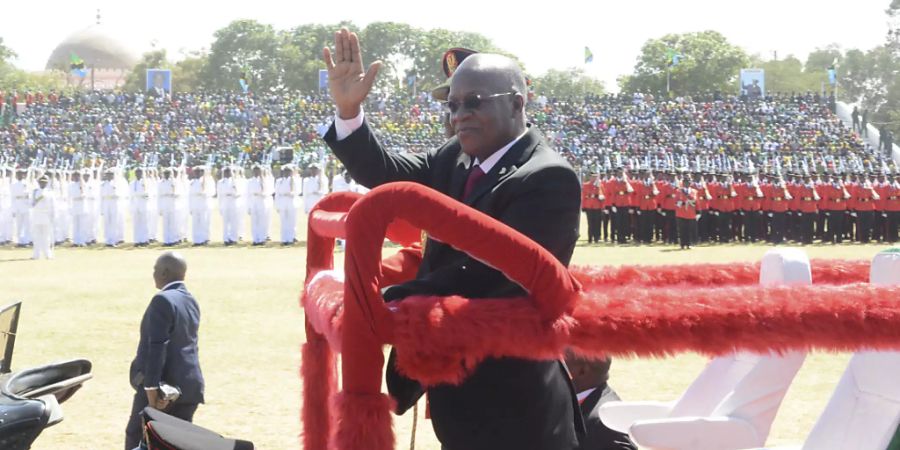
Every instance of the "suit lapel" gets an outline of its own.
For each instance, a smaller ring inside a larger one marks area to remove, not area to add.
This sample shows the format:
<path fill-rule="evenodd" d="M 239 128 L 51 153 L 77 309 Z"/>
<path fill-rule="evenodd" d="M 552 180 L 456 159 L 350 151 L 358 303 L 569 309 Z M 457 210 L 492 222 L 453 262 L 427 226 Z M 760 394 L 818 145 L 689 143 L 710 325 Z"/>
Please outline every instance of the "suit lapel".
<path fill-rule="evenodd" d="M 451 174 L 449 190 L 447 194 L 457 199 L 462 195 L 464 186 L 468 175 L 468 169 L 471 164 L 471 157 L 460 150 L 456 162 L 456 164 Z"/>
<path fill-rule="evenodd" d="M 463 202 L 471 207 L 483 195 L 493 189 L 493 187 L 510 177 L 514 172 L 530 158 L 541 138 L 534 129 L 529 128 L 528 132 L 517 142 L 513 145 L 494 167 L 477 183 L 472 192 Z"/>

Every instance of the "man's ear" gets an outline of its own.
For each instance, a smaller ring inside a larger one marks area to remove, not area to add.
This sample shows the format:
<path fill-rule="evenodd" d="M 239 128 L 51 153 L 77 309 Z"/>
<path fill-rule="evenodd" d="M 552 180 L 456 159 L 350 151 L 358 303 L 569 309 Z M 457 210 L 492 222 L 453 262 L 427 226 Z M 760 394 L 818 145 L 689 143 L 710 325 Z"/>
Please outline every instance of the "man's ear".
<path fill-rule="evenodd" d="M 524 111 L 525 105 L 525 99 L 524 94 L 518 94 L 513 97 L 513 103 L 514 111 L 516 112 L 520 111 Z"/>

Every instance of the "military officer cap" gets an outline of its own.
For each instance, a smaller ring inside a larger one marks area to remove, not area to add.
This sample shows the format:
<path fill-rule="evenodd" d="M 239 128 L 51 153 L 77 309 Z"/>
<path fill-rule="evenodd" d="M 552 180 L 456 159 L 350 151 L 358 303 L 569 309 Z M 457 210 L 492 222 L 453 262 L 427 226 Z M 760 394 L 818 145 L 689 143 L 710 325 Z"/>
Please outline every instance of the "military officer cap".
<path fill-rule="evenodd" d="M 450 80 L 453 74 L 464 59 L 473 54 L 478 53 L 477 51 L 464 48 L 452 48 L 445 52 L 442 58 L 442 69 L 447 79 L 444 83 L 434 88 L 431 92 L 432 98 L 439 101 L 446 101 L 448 97 L 450 88 Z"/>

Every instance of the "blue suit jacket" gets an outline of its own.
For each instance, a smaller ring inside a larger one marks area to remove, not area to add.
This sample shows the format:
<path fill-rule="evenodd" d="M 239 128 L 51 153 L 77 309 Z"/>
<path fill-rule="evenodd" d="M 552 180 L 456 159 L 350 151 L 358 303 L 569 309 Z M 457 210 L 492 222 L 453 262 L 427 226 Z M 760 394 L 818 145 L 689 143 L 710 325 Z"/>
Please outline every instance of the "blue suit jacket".
<path fill-rule="evenodd" d="M 169 285 L 153 297 L 142 319 L 140 331 L 140 339 L 136 356 L 130 367 L 130 377 L 132 386 L 136 389 L 158 386 L 161 381 L 180 388 L 183 393 L 176 403 L 203 403 L 204 382 L 199 362 L 198 349 L 198 333 L 200 318 L 200 311 L 197 302 L 187 290 L 183 281 Z"/>

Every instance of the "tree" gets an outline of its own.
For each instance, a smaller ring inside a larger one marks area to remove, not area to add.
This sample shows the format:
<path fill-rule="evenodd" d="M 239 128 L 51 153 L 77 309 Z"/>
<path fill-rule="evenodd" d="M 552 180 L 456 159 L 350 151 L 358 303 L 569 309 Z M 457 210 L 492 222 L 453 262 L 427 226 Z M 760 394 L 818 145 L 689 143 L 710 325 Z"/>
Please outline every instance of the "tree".
<path fill-rule="evenodd" d="M 624 92 L 665 92 L 667 72 L 670 72 L 672 94 L 682 94 L 711 91 L 735 92 L 740 69 L 748 66 L 749 58 L 743 49 L 732 44 L 716 30 L 682 34 L 670 34 L 657 39 L 651 39 L 643 45 L 632 75 L 620 78 L 620 86 Z M 673 56 L 677 56 L 678 63 L 672 66 Z"/>
<path fill-rule="evenodd" d="M 318 71 L 326 68 L 322 58 L 322 48 L 333 45 L 334 32 L 344 26 L 351 30 L 358 30 L 356 26 L 348 21 L 343 23 L 334 25 L 312 24 L 301 25 L 283 33 L 281 37 L 282 43 L 278 57 L 281 62 L 284 72 L 283 79 L 286 88 L 308 92 L 314 92 L 318 90 Z"/>
<path fill-rule="evenodd" d="M 766 91 L 771 93 L 778 92 L 788 93 L 797 92 L 820 91 L 823 83 L 828 83 L 828 77 L 825 68 L 810 70 L 804 68 L 804 63 L 792 55 L 788 55 L 785 59 L 764 61 L 756 57 L 751 59 L 751 65 L 765 70 L 765 77 Z M 806 67 L 812 66 L 807 62 Z"/>
<path fill-rule="evenodd" d="M 8 61 L 17 57 L 15 52 L 4 44 L 2 36 L 0 39 L 0 65 L 12 64 Z"/>
<path fill-rule="evenodd" d="M 167 61 L 165 48 L 145 53 L 126 78 L 124 89 L 130 91 L 144 91 L 146 87 L 146 71 L 149 69 L 169 69 L 173 66 Z M 177 87 L 177 80 L 173 80 L 173 87 Z"/>
<path fill-rule="evenodd" d="M 542 76 L 538 77 L 534 80 L 535 92 L 539 95 L 544 95 L 548 97 L 567 98 L 583 96 L 587 94 L 601 95 L 605 93 L 605 87 L 602 81 L 596 79 L 586 75 L 583 69 L 574 67 L 564 70 L 550 69 Z"/>
<path fill-rule="evenodd" d="M 208 55 L 198 52 L 194 52 L 184 59 L 176 63 L 173 69 L 173 90 L 180 92 L 191 92 L 199 89 L 205 87 L 204 75 L 208 64 Z"/>
<path fill-rule="evenodd" d="M 805 70 L 809 72 L 820 71 L 826 70 L 836 62 L 840 65 L 844 57 L 844 56 L 840 47 L 838 44 L 832 44 L 824 48 L 818 48 L 809 54 L 806 61 Z"/>
<path fill-rule="evenodd" d="M 255 90 L 264 90 L 283 87 L 284 71 L 279 54 L 279 46 L 284 42 L 271 25 L 264 25 L 252 20 L 237 20 L 214 33 L 215 40 L 212 44 L 204 77 L 210 88 L 221 89 L 238 89 L 240 79 L 242 75 L 246 76 L 251 88 Z"/>

